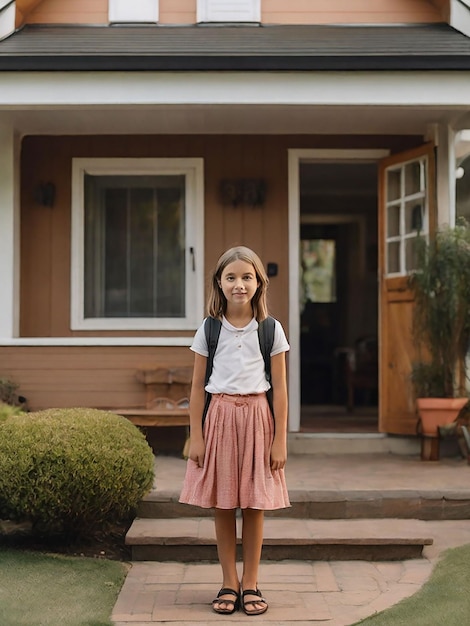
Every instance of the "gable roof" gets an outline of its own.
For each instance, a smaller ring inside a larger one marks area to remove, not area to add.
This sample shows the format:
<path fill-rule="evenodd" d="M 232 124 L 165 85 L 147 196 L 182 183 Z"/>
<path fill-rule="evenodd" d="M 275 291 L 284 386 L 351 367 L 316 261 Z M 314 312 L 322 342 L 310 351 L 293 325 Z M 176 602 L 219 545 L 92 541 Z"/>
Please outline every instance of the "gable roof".
<path fill-rule="evenodd" d="M 376 26 L 331 26 L 327 25 L 277 26 L 201 26 L 173 27 L 151 26 L 110 26 L 98 27 L 76 26 L 27 26 L 0 43 L 0 70 L 131 71 L 202 71 L 219 70 L 242 71 L 360 70 L 470 70 L 470 39 L 446 24 L 428 24 L 424 25 Z"/>

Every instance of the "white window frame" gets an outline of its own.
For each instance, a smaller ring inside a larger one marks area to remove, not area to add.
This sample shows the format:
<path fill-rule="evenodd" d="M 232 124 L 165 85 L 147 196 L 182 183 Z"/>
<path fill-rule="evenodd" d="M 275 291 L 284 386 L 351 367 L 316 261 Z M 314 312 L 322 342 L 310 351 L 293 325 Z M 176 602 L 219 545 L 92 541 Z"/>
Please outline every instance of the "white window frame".
<path fill-rule="evenodd" d="M 386 168 L 386 186 L 388 183 L 388 173 L 395 171 L 401 171 L 400 184 L 400 196 L 392 201 L 387 201 L 387 189 L 385 197 L 385 276 L 389 278 L 410 275 L 417 268 L 407 267 L 406 262 L 406 242 L 413 239 L 417 240 L 417 231 L 405 233 L 405 211 L 406 203 L 412 201 L 423 201 L 423 222 L 420 236 L 428 240 L 429 234 L 429 203 L 428 156 L 422 156 Z M 420 190 L 412 194 L 406 195 L 405 188 L 405 168 L 411 163 L 420 163 Z M 388 231 L 388 212 L 391 207 L 399 207 L 400 213 L 399 234 L 390 237 Z M 389 262 L 389 246 L 392 242 L 400 244 L 399 271 L 393 272 L 388 272 Z"/>
<path fill-rule="evenodd" d="M 110 23 L 158 23 L 159 15 L 159 0 L 109 0 L 108 5 L 108 18 Z"/>
<path fill-rule="evenodd" d="M 135 331 L 140 330 L 195 330 L 200 323 L 204 312 L 204 214 L 203 189 L 203 158 L 170 158 L 166 159 L 152 158 L 73 158 L 72 163 L 72 218 L 71 241 L 71 330 Z M 84 186 L 86 174 L 102 176 L 157 175 L 184 175 L 186 179 L 185 242 L 186 279 L 185 290 L 186 317 L 180 318 L 85 318 L 84 313 L 85 272 L 84 215 Z"/>
<path fill-rule="evenodd" d="M 197 22 L 248 23 L 256 23 L 261 21 L 261 0 L 197 0 Z M 228 10 L 219 10 L 225 6 Z"/>

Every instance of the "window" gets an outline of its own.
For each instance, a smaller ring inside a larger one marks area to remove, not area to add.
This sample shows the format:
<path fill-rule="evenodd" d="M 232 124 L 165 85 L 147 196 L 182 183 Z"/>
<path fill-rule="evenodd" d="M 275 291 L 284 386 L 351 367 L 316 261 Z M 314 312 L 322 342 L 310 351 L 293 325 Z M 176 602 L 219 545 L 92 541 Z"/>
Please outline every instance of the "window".
<path fill-rule="evenodd" d="M 72 277 L 72 329 L 87 330 L 174 330 L 195 328 L 203 315 L 203 228 L 202 159 L 73 159 Z"/>
<path fill-rule="evenodd" d="M 260 0 L 198 0 L 197 11 L 197 18 L 198 22 L 260 22 L 261 18 Z"/>
<path fill-rule="evenodd" d="M 159 11 L 158 0 L 109 0 L 109 21 L 112 23 L 158 23 Z"/>
<path fill-rule="evenodd" d="M 386 215 L 386 272 L 388 276 L 396 276 L 405 275 L 416 268 L 417 239 L 419 235 L 427 237 L 429 230 L 429 219 L 428 198 L 426 188 L 427 157 L 422 157 L 397 166 L 390 166 L 386 172 L 386 203 L 385 207 Z"/>

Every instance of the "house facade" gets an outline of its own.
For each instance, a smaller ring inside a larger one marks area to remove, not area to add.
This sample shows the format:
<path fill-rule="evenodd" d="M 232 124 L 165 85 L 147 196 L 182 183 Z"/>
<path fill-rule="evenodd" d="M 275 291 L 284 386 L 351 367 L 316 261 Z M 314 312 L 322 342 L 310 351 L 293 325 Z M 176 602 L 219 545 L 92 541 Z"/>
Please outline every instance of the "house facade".
<path fill-rule="evenodd" d="M 203 318 L 208 274 L 221 253 L 231 245 L 246 244 L 258 252 L 270 272 L 270 310 L 285 326 L 291 346 L 289 357 L 290 432 L 302 429 L 302 406 L 345 403 L 344 358 L 361 337 L 376 337 L 377 431 L 401 435 L 415 434 L 416 418 L 409 380 L 413 349 L 410 336 L 412 300 L 407 284 L 417 237 L 469 213 L 464 163 L 470 151 L 470 3 L 463 0 L 354 0 L 350 2 L 311 0 L 73 0 L 0 0 L 0 278 L 4 300 L 0 309 L 0 376 L 17 382 L 31 409 L 58 406 L 120 407 L 142 403 L 143 390 L 134 373 L 139 367 L 191 365 L 190 339 Z"/>

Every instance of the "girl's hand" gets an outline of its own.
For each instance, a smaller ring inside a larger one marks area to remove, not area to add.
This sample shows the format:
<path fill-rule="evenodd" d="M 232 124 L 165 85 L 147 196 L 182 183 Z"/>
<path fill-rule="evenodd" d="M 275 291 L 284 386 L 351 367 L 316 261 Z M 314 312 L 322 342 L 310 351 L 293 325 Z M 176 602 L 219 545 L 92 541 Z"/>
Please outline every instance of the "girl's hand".
<path fill-rule="evenodd" d="M 189 457 L 192 461 L 196 462 L 199 468 L 202 468 L 204 464 L 205 450 L 205 444 L 203 439 L 194 441 L 191 438 L 190 442 Z"/>
<path fill-rule="evenodd" d="M 287 457 L 287 448 L 284 442 L 280 441 L 275 438 L 271 450 L 271 470 L 277 470 L 284 469 L 286 463 Z"/>

